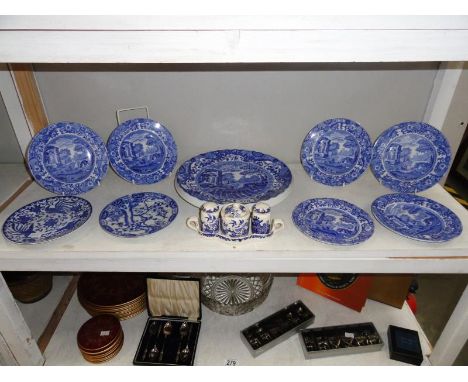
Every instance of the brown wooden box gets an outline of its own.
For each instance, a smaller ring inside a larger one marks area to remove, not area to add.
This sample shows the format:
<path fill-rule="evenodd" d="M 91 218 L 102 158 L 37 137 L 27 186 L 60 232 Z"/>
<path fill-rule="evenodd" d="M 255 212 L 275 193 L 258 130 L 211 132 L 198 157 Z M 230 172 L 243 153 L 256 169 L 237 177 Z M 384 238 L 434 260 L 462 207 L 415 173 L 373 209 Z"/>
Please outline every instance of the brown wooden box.
<path fill-rule="evenodd" d="M 370 290 L 368 294 L 368 298 L 397 308 L 401 309 L 406 299 L 408 292 L 408 290 L 415 275 L 402 274 L 398 275 L 391 275 L 377 274 L 373 276 Z"/>

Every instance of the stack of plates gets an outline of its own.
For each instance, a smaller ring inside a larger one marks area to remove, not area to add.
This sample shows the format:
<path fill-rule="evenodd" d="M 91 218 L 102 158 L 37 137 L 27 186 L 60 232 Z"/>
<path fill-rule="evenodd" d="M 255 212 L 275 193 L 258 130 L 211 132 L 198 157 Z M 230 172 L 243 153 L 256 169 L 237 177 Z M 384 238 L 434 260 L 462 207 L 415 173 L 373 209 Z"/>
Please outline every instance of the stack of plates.
<path fill-rule="evenodd" d="M 95 316 L 102 314 L 112 314 L 120 320 L 125 320 L 134 317 L 146 309 L 146 281 L 144 276 L 136 274 L 122 273 L 111 274 L 105 273 L 86 273 L 81 276 L 78 285 L 78 297 L 81 304 L 87 311 L 90 315 Z"/>
<path fill-rule="evenodd" d="M 117 355 L 123 345 L 124 340 L 124 336 L 122 328 L 118 319 L 111 315 L 100 315 L 90 319 L 82 325 L 77 334 L 77 343 L 81 353 L 88 362 L 99 363 L 107 361 Z"/>

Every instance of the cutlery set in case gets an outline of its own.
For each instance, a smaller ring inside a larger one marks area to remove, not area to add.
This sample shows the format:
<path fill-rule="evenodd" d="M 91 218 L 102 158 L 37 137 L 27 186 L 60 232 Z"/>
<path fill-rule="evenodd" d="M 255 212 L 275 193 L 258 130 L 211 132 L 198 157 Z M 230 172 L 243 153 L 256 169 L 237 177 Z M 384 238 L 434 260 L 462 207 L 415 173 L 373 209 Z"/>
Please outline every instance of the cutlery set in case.
<path fill-rule="evenodd" d="M 164 278 L 158 276 L 147 278 L 147 303 L 149 317 L 142 335 L 133 363 L 137 365 L 193 365 L 194 363 L 201 324 L 200 284 L 198 279 L 178 277 Z"/>
<path fill-rule="evenodd" d="M 306 359 L 325 357 L 346 354 L 355 354 L 376 351 L 380 350 L 383 346 L 383 342 L 375 327 L 372 322 L 344 325 L 304 329 L 300 331 L 300 338 L 304 353 Z"/>
<path fill-rule="evenodd" d="M 253 357 L 255 357 L 295 334 L 300 329 L 306 327 L 314 321 L 315 317 L 313 313 L 307 308 L 302 301 L 298 300 L 277 312 L 269 316 L 241 331 L 241 338 L 249 350 Z"/>
<path fill-rule="evenodd" d="M 168 319 L 150 318 L 147 323 L 140 344 L 139 349 L 134 360 L 134 364 L 143 365 L 193 365 L 200 326 L 200 322 L 174 318 Z"/>

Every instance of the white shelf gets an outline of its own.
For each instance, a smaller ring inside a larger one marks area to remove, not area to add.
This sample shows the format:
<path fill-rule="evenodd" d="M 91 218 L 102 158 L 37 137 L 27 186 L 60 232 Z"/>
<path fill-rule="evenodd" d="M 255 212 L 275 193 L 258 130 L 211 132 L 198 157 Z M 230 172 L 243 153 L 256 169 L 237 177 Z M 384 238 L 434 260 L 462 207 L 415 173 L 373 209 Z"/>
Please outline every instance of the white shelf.
<path fill-rule="evenodd" d="M 48 295 L 39 301 L 29 304 L 25 304 L 18 301 L 16 302 L 27 324 L 31 331 L 32 337 L 37 341 L 46 327 L 54 311 L 55 310 L 71 280 L 72 276 L 64 275 L 53 275 L 53 285 L 52 289 Z"/>
<path fill-rule="evenodd" d="M 219 17 L 191 16 L 144 16 L 128 18 L 109 16 L 59 16 L 2 16 L 0 20 L 0 62 L 97 63 L 191 63 L 329 62 L 468 61 L 468 18 L 464 16 L 325 16 L 317 17 L 291 16 L 269 17 L 223 16 Z"/>
<path fill-rule="evenodd" d="M 401 310 L 374 301 L 368 300 L 361 314 L 295 285 L 295 277 L 275 277 L 270 293 L 265 302 L 252 312 L 239 316 L 225 316 L 212 312 L 203 306 L 201 330 L 196 354 L 195 365 L 223 365 L 227 359 L 236 359 L 240 365 L 404 365 L 406 364 L 388 359 L 387 331 L 389 324 L 410 328 L 419 332 L 424 358 L 423 365 L 429 365 L 427 357 L 431 350 L 430 344 L 409 307 L 405 304 Z M 332 357 L 314 360 L 305 360 L 297 334 L 256 358 L 252 357 L 240 338 L 240 331 L 248 326 L 291 303 L 300 298 L 312 311 L 316 315 L 315 322 L 309 327 L 315 327 L 372 321 L 376 327 L 385 344 L 382 350 L 372 353 Z M 80 305 L 75 294 L 44 354 L 47 365 L 90 365 L 82 357 L 76 344 L 76 335 L 80 327 L 90 316 Z M 147 313 L 145 312 L 135 318 L 122 322 L 125 338 L 123 348 L 115 358 L 102 365 L 131 365 L 147 319 Z"/>
<path fill-rule="evenodd" d="M 268 239 L 252 240 L 234 244 L 213 238 L 204 238 L 185 226 L 186 219 L 197 214 L 197 209 L 181 199 L 174 190 L 174 175 L 160 183 L 154 185 L 140 186 L 133 185 L 121 179 L 110 170 L 101 186 L 83 195 L 93 205 L 93 214 L 87 223 L 72 233 L 54 241 L 38 245 L 17 245 L 0 237 L 0 260 L 3 270 L 72 271 L 199 272 L 292 272 L 421 273 L 458 273 L 468 272 L 468 212 L 438 185 L 420 194 L 442 203 L 454 211 L 460 218 L 465 228 L 462 235 L 446 243 L 432 244 L 411 240 L 397 235 L 375 222 L 375 233 L 368 241 L 356 246 L 334 246 L 320 243 L 310 239 L 297 230 L 291 219 L 291 213 L 298 203 L 309 198 L 331 196 L 349 201 L 369 212 L 372 200 L 390 191 L 380 185 L 369 170 L 357 181 L 342 188 L 325 186 L 310 180 L 300 165 L 290 165 L 294 177 L 291 192 L 287 199 L 272 209 L 273 216 L 285 220 L 285 229 Z M 121 238 L 110 235 L 100 228 L 97 217 L 106 204 L 123 195 L 143 191 L 155 191 L 164 193 L 176 199 L 179 206 L 179 215 L 170 226 L 154 234 L 138 238 Z M 32 184 L 10 205 L 0 215 L 0 226 L 15 209 L 51 194 L 36 184 Z"/>
<path fill-rule="evenodd" d="M 0 188 L 0 205 L 5 202 L 14 195 L 16 191 L 28 181 L 30 177 L 26 169 L 24 164 L 0 164 L 0 177 L 1 181 Z"/>

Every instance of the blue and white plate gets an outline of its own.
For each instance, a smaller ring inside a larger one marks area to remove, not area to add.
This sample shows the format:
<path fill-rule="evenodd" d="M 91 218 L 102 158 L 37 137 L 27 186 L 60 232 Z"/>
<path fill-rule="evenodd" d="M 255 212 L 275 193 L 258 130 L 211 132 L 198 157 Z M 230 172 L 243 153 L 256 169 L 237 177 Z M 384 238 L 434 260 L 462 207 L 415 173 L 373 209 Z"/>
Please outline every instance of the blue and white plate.
<path fill-rule="evenodd" d="M 99 222 L 102 228 L 107 232 L 114 235 L 124 237 L 136 237 L 154 233 L 168 226 L 176 217 L 178 213 L 178 207 L 176 202 L 168 196 L 160 193 L 148 192 L 142 192 L 128 195 L 118 198 L 106 206 L 101 212 L 99 218 Z"/>
<path fill-rule="evenodd" d="M 350 183 L 354 181 L 367 169 L 372 156 L 372 144 L 369 136 L 362 126 L 352 120 L 340 118 L 326 120 L 320 123 L 310 130 L 302 143 L 301 152 L 301 161 L 304 168 L 311 178 L 320 183 L 331 186 L 342 186 Z"/>
<path fill-rule="evenodd" d="M 127 181 L 138 184 L 150 184 L 158 182 L 169 176 L 174 168 L 177 161 L 177 147 L 172 135 L 163 125 L 150 119 L 139 118 L 129 120 L 119 125 L 111 134 L 108 141 L 107 146 L 110 162 L 117 174 Z"/>
<path fill-rule="evenodd" d="M 444 242 L 452 239 L 460 235 L 462 231 L 462 224 L 459 218 L 450 210 L 441 204 L 430 199 L 412 194 L 398 193 L 384 195 L 376 199 L 372 204 L 372 212 L 375 217 L 383 226 L 396 233 L 405 237 L 412 239 L 429 242 Z"/>
<path fill-rule="evenodd" d="M 91 205 L 87 200 L 74 196 L 54 196 L 33 202 L 19 209 L 9 216 L 3 225 L 3 233 L 6 238 L 11 241 L 20 244 L 37 244 L 49 241 L 60 237 L 72 232 L 84 224 L 91 217 L 92 209 Z"/>
<path fill-rule="evenodd" d="M 192 158 L 181 165 L 176 174 L 176 191 L 188 202 L 198 207 L 206 201 L 222 204 L 234 202 L 248 204 L 264 201 L 271 205 L 277 204 L 287 196 L 286 192 L 292 181 L 292 174 L 288 167 L 281 161 L 269 155 L 254 151 L 232 149 L 228 150 L 221 150 L 204 153 Z"/>
<path fill-rule="evenodd" d="M 59 122 L 50 125 L 40 131 L 32 140 L 28 152 L 28 164 L 32 175 L 40 186 L 54 193 L 64 195 L 75 195 L 84 193 L 98 186 L 107 173 L 108 163 L 108 158 L 105 145 L 100 136 L 87 126 L 74 122 Z"/>
<path fill-rule="evenodd" d="M 301 202 L 294 210 L 292 216 L 293 222 L 299 230 L 309 237 L 318 241 L 329 244 L 342 245 L 353 245 L 361 243 L 365 241 L 371 237 L 374 231 L 374 225 L 372 220 L 368 213 L 356 206 L 343 200 L 331 198 L 315 198 Z"/>
<path fill-rule="evenodd" d="M 403 122 L 388 129 L 381 134 L 374 144 L 371 166 L 373 173 L 380 183 L 396 192 L 409 192 L 414 193 L 428 189 L 440 180 L 449 168 L 451 157 L 451 150 L 448 142 L 442 133 L 430 125 L 422 122 Z"/>

